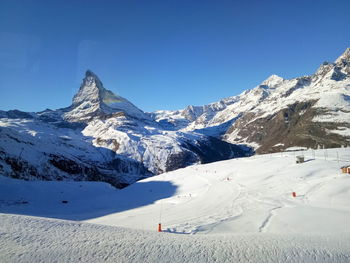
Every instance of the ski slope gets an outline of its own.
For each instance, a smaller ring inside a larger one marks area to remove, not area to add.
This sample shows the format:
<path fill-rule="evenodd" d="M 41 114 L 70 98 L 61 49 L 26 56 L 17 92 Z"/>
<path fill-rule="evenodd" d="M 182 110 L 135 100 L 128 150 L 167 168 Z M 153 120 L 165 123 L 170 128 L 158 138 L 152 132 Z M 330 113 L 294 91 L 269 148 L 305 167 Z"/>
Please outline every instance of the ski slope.
<path fill-rule="evenodd" d="M 154 230 L 159 220 L 166 231 L 177 233 L 257 233 L 261 232 L 280 233 L 286 233 L 325 232 L 332 233 L 345 231 L 347 225 L 350 219 L 350 175 L 340 174 L 340 167 L 350 162 L 350 149 L 338 149 L 336 150 L 323 150 L 304 152 L 263 155 L 189 167 L 147 179 L 120 191 L 126 198 L 132 195 L 144 198 L 145 194 L 138 191 L 140 184 L 167 183 L 176 186 L 176 192 L 171 196 L 157 201 L 149 205 L 89 220 L 87 222 L 149 230 Z M 295 154 L 305 154 L 306 162 L 302 164 L 295 164 Z M 157 195 L 157 188 L 148 187 L 149 196 Z M 292 192 L 296 192 L 297 198 L 292 197 Z"/>
<path fill-rule="evenodd" d="M 350 234 L 329 235 L 307 234 L 290 235 L 272 234 L 247 234 L 225 235 L 177 235 L 165 233 L 161 233 L 91 224 L 24 216 L 0 214 L 0 262 L 4 263 L 37 262 L 123 262 L 173 262 L 177 263 L 190 262 L 293 262 L 297 263 L 304 262 L 315 262 L 319 263 L 330 262 L 344 263 L 350 261 Z"/>
<path fill-rule="evenodd" d="M 350 148 L 278 153 L 230 160 L 203 165 L 197 165 L 152 177 L 138 182 L 122 190 L 117 190 L 106 183 L 88 182 L 52 182 L 24 181 L 0 177 L 0 243 L 2 257 L 12 263 L 23 254 L 23 262 L 43 261 L 45 254 L 52 262 L 61 254 L 60 262 L 75 261 L 79 254 L 86 261 L 93 261 L 93 250 L 98 261 L 125 262 L 142 260 L 146 262 L 231 262 L 235 260 L 239 262 L 282 262 L 348 262 L 350 258 L 350 232 L 348 227 L 350 219 L 350 175 L 340 173 L 340 167 L 350 164 Z M 304 155 L 306 163 L 295 164 L 296 155 Z M 47 249 L 40 253 L 28 252 L 31 248 L 35 251 L 43 246 Z M 162 225 L 163 233 L 156 232 L 159 221 Z M 131 245 L 139 252 L 129 252 Z M 291 196 L 296 191 L 296 197 Z M 74 235 L 72 240 L 67 238 Z M 57 219 L 44 219 L 48 217 Z"/>

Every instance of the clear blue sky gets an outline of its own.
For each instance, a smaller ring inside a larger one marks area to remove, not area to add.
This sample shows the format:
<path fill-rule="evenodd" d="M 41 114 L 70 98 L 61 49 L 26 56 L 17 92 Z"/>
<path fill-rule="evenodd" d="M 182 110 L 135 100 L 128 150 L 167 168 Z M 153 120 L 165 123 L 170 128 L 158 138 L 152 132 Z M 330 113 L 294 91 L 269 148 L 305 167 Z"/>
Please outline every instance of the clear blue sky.
<path fill-rule="evenodd" d="M 266 0 L 209 1 L 181 0 L 137 1 L 75 0 L 11 1 L 0 0 L 0 110 L 18 109 L 26 111 L 39 111 L 48 108 L 54 109 L 69 106 L 73 96 L 77 91 L 86 70 L 90 69 L 98 75 L 106 88 L 126 98 L 144 111 L 152 111 L 160 109 L 181 109 L 188 105 L 201 105 L 216 101 L 222 98 L 236 95 L 259 84 L 271 74 L 276 74 L 288 79 L 313 73 L 323 61 L 334 61 L 350 44 L 350 0 L 315 1 L 311 0 L 272 1 Z"/>

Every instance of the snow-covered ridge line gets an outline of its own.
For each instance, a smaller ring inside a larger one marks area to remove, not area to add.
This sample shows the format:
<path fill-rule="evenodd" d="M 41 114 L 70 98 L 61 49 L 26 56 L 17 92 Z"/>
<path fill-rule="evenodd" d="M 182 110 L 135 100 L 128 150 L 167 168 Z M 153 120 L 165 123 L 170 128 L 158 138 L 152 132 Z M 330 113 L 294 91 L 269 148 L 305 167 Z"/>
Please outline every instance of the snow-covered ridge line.
<path fill-rule="evenodd" d="M 350 65 L 349 48 L 333 63 L 324 63 L 313 75 L 300 77 L 291 79 L 284 79 L 276 75 L 272 75 L 255 88 L 243 92 L 239 95 L 230 97 L 202 106 L 189 106 L 183 110 L 171 111 L 157 111 L 151 115 L 159 122 L 163 122 L 167 121 L 174 124 L 179 129 L 191 130 L 200 129 L 210 126 L 215 126 L 232 119 L 243 113 L 250 112 L 257 114 L 262 118 L 273 114 L 293 103 L 298 102 L 323 99 L 325 103 L 321 107 L 333 107 L 332 100 L 327 101 L 328 95 L 333 93 L 342 94 L 346 96 L 350 96 Z M 349 111 L 350 106 L 347 100 L 339 100 L 340 110 Z M 320 107 L 320 105 L 316 105 L 313 107 Z M 340 118 L 338 120 L 345 120 Z"/>
<path fill-rule="evenodd" d="M 0 173 L 10 176 L 31 179 L 35 178 L 60 180 L 72 178 L 76 180 L 104 180 L 121 188 L 142 178 L 180 168 L 193 164 L 203 163 L 250 155 L 254 150 L 259 153 L 274 152 L 295 146 L 302 146 L 310 148 L 327 147 L 337 147 L 350 145 L 350 65 L 349 48 L 333 63 L 325 63 L 312 75 L 288 80 L 274 75 L 265 80 L 262 84 L 237 96 L 230 97 L 208 105 L 200 106 L 190 106 L 183 110 L 175 111 L 161 111 L 153 113 L 145 113 L 126 99 L 105 89 L 100 79 L 92 71 L 87 71 L 80 88 L 70 107 L 56 110 L 47 110 L 37 113 L 25 113 L 18 111 L 0 112 Z"/>
<path fill-rule="evenodd" d="M 272 152 L 284 149 L 286 147 L 273 148 L 273 145 L 280 144 L 289 147 L 299 144 L 309 147 L 316 148 L 320 145 L 326 147 L 337 147 L 350 144 L 350 133 L 328 133 L 329 129 L 333 131 L 339 130 L 346 131 L 350 126 L 350 63 L 349 48 L 333 63 L 325 63 L 312 75 L 286 80 L 274 75 L 255 88 L 244 92 L 240 95 L 235 97 L 235 103 L 228 105 L 224 110 L 215 112 L 205 113 L 189 123 L 184 129 L 189 130 L 211 126 L 216 127 L 222 123 L 235 120 L 222 137 L 230 143 L 244 143 L 252 146 L 259 152 Z"/>

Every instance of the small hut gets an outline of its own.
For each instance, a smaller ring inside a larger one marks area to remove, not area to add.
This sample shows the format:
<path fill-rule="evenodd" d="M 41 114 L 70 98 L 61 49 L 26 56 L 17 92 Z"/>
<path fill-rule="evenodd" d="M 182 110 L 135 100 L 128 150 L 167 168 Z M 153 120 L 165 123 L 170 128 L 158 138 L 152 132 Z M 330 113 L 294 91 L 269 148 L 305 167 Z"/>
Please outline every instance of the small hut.
<path fill-rule="evenodd" d="M 350 166 L 343 166 L 342 168 L 341 166 L 342 173 L 350 174 Z"/>
<path fill-rule="evenodd" d="M 296 161 L 297 165 L 299 163 L 304 163 L 304 156 L 296 156 Z"/>

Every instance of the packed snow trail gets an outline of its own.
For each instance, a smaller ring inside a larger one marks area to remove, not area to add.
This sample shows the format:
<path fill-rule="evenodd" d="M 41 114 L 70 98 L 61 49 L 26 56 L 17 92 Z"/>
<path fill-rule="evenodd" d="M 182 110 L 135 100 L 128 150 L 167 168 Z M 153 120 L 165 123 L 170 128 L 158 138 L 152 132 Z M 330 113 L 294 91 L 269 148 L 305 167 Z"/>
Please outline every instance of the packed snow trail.
<path fill-rule="evenodd" d="M 39 262 L 150 262 L 203 262 L 298 262 L 331 262 L 344 263 L 350 261 L 350 234 L 324 235 L 314 234 L 310 235 L 298 234 L 262 234 L 196 235 L 177 235 L 99 225 L 67 221 L 6 214 L 0 214 L 0 262 L 4 263 Z"/>

